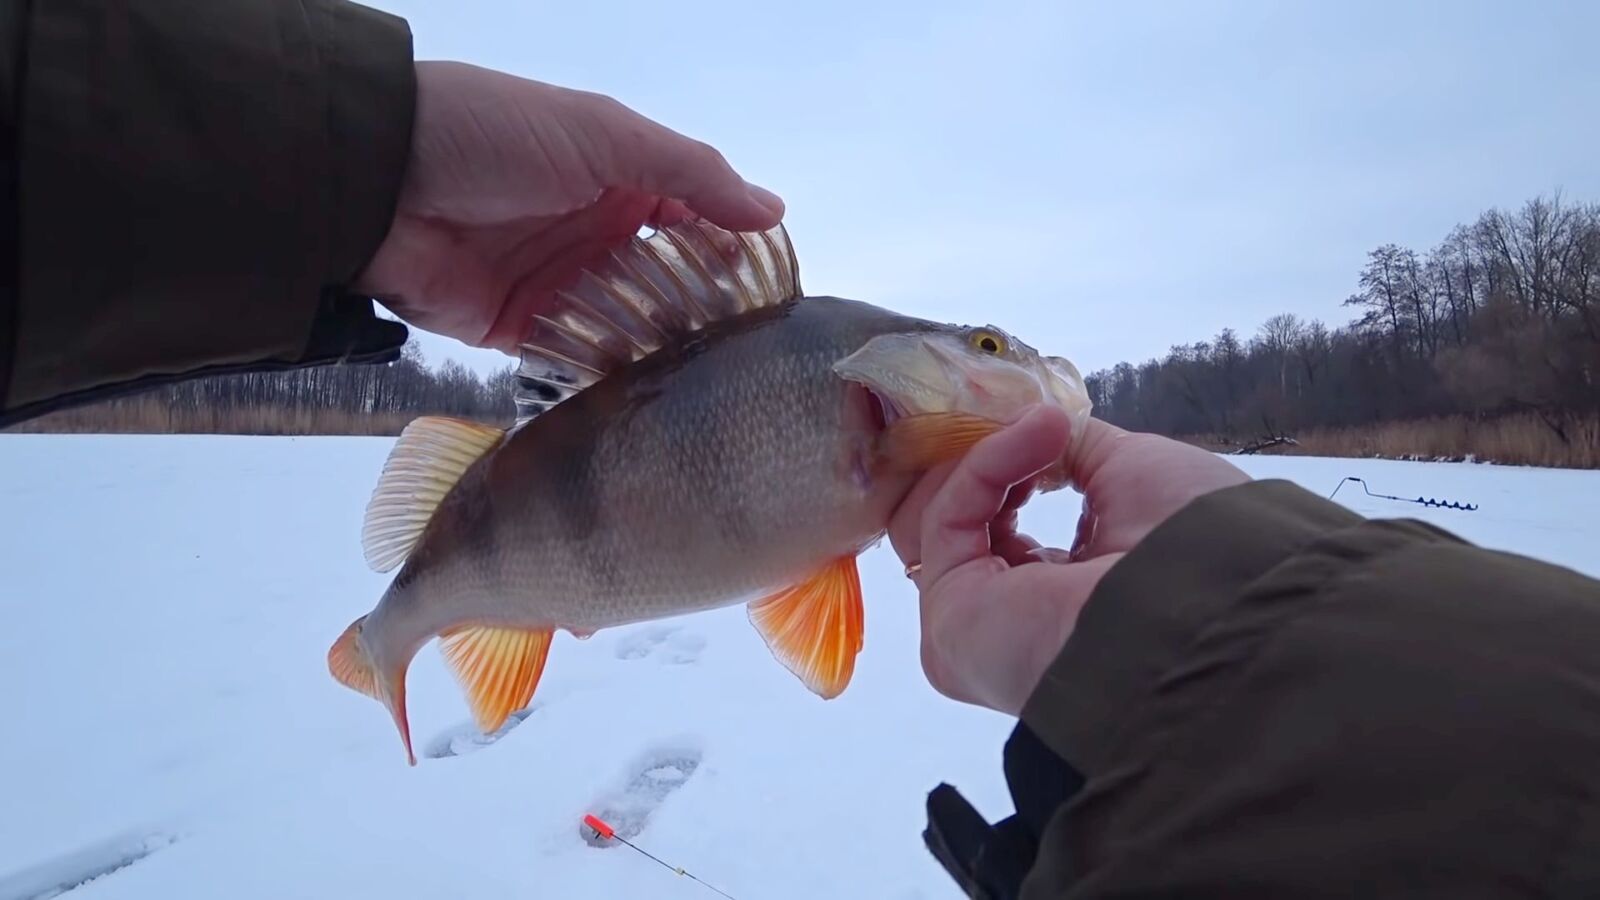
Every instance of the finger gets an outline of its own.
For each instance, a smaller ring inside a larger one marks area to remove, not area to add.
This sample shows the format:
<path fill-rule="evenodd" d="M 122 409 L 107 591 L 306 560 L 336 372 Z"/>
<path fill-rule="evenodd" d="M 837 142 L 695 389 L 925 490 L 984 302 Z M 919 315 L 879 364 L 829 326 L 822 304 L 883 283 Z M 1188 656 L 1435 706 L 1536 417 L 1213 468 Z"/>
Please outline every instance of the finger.
<path fill-rule="evenodd" d="M 662 199 L 647 223 L 655 227 L 669 227 L 695 218 L 694 212 L 681 201 L 670 199 Z"/>
<path fill-rule="evenodd" d="M 952 576 L 924 594 L 921 619 L 922 657 L 925 672 L 935 688 L 948 696 L 1016 715 L 1075 627 L 1079 612 L 1115 558 L 1107 558 L 1083 564 L 1021 567 L 996 573 L 982 573 L 970 568 Z"/>
<path fill-rule="evenodd" d="M 503 263 L 513 285 L 489 329 L 476 344 L 515 356 L 533 321 L 532 315 L 547 311 L 555 288 L 568 286 L 581 270 L 593 267 L 632 236 L 662 204 L 658 199 L 632 189 L 608 189 L 591 205 L 569 215 L 566 227 L 551 230 L 545 239 L 523 242 Z"/>
<path fill-rule="evenodd" d="M 928 504 L 948 478 L 955 465 L 953 461 L 935 467 L 921 476 L 895 510 L 891 517 L 888 532 L 892 549 L 906 566 L 921 562 L 920 552 L 923 516 Z"/>
<path fill-rule="evenodd" d="M 1043 549 L 1039 543 L 1027 535 L 1011 531 L 991 535 L 992 553 L 1006 561 L 1009 566 L 1015 567 L 1042 561 L 1036 554 L 1039 550 Z"/>
<path fill-rule="evenodd" d="M 1001 510 L 1014 512 L 1025 505 L 1037 488 L 1039 477 L 1035 475 L 1028 478 L 1012 487 Z"/>
<path fill-rule="evenodd" d="M 1086 558 L 1094 541 L 1098 519 L 1092 507 L 1092 498 L 1086 495 L 1077 525 L 1074 539 L 1070 552 L 1073 558 Z"/>
<path fill-rule="evenodd" d="M 1057 564 L 1065 564 L 1079 561 L 1073 555 L 1070 551 L 1055 547 L 1038 547 L 1028 553 L 1029 561 Z"/>
<path fill-rule="evenodd" d="M 1065 449 L 1070 425 L 1064 413 L 1052 406 L 1037 407 L 1014 424 L 980 441 L 960 460 L 941 489 L 929 503 L 924 514 L 921 546 L 924 584 L 933 584 L 950 571 L 977 560 L 992 558 L 988 525 L 1000 514 L 1012 488 L 1056 461 Z"/>
<path fill-rule="evenodd" d="M 1086 420 L 1082 433 L 1076 436 L 1075 444 L 1068 460 L 1067 473 L 1069 482 L 1088 494 L 1095 476 L 1114 458 L 1121 443 L 1131 437 L 1131 433 L 1102 420 L 1091 417 Z"/>
<path fill-rule="evenodd" d="M 772 192 L 744 181 L 717 149 L 668 128 L 611 99 L 596 96 L 597 111 L 594 120 L 602 133 L 595 145 L 603 149 L 592 162 L 598 177 L 606 184 L 630 187 L 682 202 L 718 226 L 733 231 L 764 230 L 778 225 L 785 211 L 784 202 Z"/>

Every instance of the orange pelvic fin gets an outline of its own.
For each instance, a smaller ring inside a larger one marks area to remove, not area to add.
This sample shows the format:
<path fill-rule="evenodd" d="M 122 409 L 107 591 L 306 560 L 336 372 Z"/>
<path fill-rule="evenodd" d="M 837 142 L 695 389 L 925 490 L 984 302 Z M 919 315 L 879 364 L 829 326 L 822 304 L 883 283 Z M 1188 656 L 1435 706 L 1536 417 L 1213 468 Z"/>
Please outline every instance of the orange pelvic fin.
<path fill-rule="evenodd" d="M 499 728 L 510 714 L 529 705 L 543 670 L 554 629 L 525 629 L 491 626 L 466 626 L 441 633 L 441 647 L 447 662 L 467 696 L 478 727 L 486 733 Z"/>
<path fill-rule="evenodd" d="M 954 412 L 935 412 L 907 416 L 890 422 L 878 437 L 878 458 L 881 465 L 892 471 L 909 472 L 925 471 L 945 461 L 959 457 L 984 438 L 1002 429 L 1003 423 L 971 414 Z"/>
<path fill-rule="evenodd" d="M 403 670 L 387 678 L 381 677 L 371 660 L 358 641 L 358 636 L 367 616 L 362 616 L 351 623 L 330 648 L 328 655 L 328 667 L 332 676 L 344 686 L 377 700 L 388 708 L 402 739 L 409 765 L 415 766 L 416 762 L 411 739 L 405 701 L 405 674 Z"/>
<path fill-rule="evenodd" d="M 852 678 L 856 657 L 863 645 L 864 621 L 862 595 L 855 556 L 836 558 L 802 582 L 748 605 L 750 619 L 780 662 L 823 699 L 831 699 L 841 694 Z"/>

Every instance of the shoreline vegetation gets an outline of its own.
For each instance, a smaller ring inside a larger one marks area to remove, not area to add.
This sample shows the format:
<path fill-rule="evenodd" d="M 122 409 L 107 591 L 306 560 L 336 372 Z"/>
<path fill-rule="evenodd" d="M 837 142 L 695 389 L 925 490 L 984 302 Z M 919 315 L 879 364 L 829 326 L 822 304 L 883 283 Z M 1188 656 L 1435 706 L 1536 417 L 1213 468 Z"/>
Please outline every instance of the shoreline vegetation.
<path fill-rule="evenodd" d="M 1355 310 L 1355 318 L 1339 328 L 1288 314 L 1272 316 L 1247 338 L 1226 327 L 1211 340 L 1173 346 L 1163 358 L 1124 363 L 1085 376 L 1097 416 L 1125 428 L 1173 436 L 1218 452 L 1481 462 L 1567 468 L 1600 468 L 1600 204 L 1568 205 L 1558 195 L 1530 200 L 1514 213 L 1491 209 L 1469 224 L 1458 225 L 1426 254 L 1388 243 L 1371 250 L 1344 305 Z M 413 342 L 395 363 L 217 376 L 65 410 L 11 427 L 10 432 L 301 435 L 395 435 L 417 415 L 452 415 L 505 426 L 512 422 L 513 365 L 481 377 L 453 360 L 430 368 Z"/>
<path fill-rule="evenodd" d="M 1536 414 L 1515 414 L 1480 420 L 1456 416 L 1338 428 L 1314 428 L 1299 433 L 1240 437 L 1216 434 L 1187 434 L 1174 437 L 1217 453 L 1461 462 L 1558 468 L 1600 469 L 1600 417 L 1576 418 L 1558 424 L 1566 439 Z M 155 397 L 140 396 L 82 409 L 61 411 L 8 429 L 9 433 L 72 434 L 207 434 L 277 436 L 396 436 L 411 419 L 426 412 L 379 411 L 360 413 L 342 410 L 272 406 L 219 409 L 177 409 Z M 458 415 L 502 427 L 510 425 L 511 416 L 437 409 L 438 414 Z"/>
<path fill-rule="evenodd" d="M 1219 453 L 1457 462 L 1578 469 L 1600 469 L 1600 416 L 1576 417 L 1557 423 L 1560 433 L 1536 414 L 1515 414 L 1480 420 L 1455 416 L 1337 428 L 1314 428 L 1299 433 L 1243 440 L 1213 435 L 1183 435 L 1178 438 Z"/>

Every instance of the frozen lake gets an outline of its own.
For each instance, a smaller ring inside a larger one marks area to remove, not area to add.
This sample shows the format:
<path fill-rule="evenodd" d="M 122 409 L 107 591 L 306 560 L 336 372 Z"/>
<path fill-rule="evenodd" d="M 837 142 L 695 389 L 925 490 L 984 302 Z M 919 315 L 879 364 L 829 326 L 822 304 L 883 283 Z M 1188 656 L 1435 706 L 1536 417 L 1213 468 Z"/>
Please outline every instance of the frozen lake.
<path fill-rule="evenodd" d="M 386 713 L 328 677 L 324 653 L 343 628 L 377 600 L 389 578 L 366 570 L 359 547 L 360 516 L 391 441 L 387 439 L 0 435 L 0 682 L 8 686 L 0 705 L 0 900 L 34 896 L 102 874 L 72 891 L 71 898 L 496 897 L 713 898 L 717 895 L 623 847 L 590 847 L 579 831 L 586 811 L 607 817 L 648 850 L 742 900 L 828 896 L 943 899 L 957 892 L 920 843 L 925 793 L 943 779 L 959 786 L 991 819 L 1010 812 L 999 763 L 1008 719 L 943 699 L 924 683 L 918 663 L 914 591 L 885 545 L 862 559 L 868 634 L 851 688 L 835 702 L 820 702 L 772 658 L 740 608 L 605 632 L 583 643 L 559 631 L 531 712 L 482 741 L 435 647 L 419 653 L 407 684 L 420 765 L 409 769 Z M 1345 475 L 1363 476 L 1375 492 L 1477 503 L 1477 512 L 1432 509 L 1371 498 L 1349 483 L 1336 499 L 1369 516 L 1419 516 L 1472 540 L 1600 575 L 1600 473 L 1364 460 L 1242 458 L 1239 463 L 1257 477 L 1286 477 L 1326 496 Z M 1070 541 L 1079 506 L 1074 493 L 1040 497 L 1023 512 L 1024 528 L 1049 544 Z"/>

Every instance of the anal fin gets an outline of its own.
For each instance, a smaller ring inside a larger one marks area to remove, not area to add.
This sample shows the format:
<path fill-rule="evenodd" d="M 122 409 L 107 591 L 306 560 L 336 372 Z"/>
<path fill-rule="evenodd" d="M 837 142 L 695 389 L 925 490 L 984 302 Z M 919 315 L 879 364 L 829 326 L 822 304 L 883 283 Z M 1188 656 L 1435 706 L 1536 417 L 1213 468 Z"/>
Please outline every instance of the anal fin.
<path fill-rule="evenodd" d="M 466 694 L 477 725 L 485 734 L 499 728 L 510 714 L 528 705 L 542 674 L 554 629 L 526 629 L 492 626 L 466 626 L 441 633 L 441 648 L 447 662 Z"/>
<path fill-rule="evenodd" d="M 863 646 L 864 622 L 862 595 L 855 556 L 846 556 L 832 561 L 802 582 L 751 603 L 747 609 L 751 620 L 779 661 L 819 696 L 829 700 L 841 694 L 851 680 L 857 655 Z"/>

